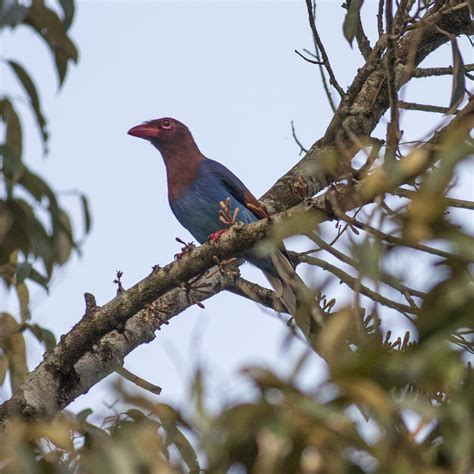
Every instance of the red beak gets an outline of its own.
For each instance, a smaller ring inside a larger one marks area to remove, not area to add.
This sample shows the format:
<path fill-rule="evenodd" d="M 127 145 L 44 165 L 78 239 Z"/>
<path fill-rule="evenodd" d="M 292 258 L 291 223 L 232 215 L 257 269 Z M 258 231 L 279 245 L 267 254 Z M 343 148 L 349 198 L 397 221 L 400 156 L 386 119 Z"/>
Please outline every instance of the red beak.
<path fill-rule="evenodd" d="M 149 139 L 158 137 L 160 130 L 157 128 L 152 126 L 147 123 L 144 123 L 131 128 L 128 132 L 129 135 L 145 139 Z"/>

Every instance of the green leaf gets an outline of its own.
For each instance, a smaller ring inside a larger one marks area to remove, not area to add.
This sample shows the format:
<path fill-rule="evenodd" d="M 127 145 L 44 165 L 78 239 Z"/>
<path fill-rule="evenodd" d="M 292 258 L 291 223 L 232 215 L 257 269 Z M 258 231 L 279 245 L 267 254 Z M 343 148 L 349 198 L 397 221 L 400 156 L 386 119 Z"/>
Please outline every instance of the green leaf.
<path fill-rule="evenodd" d="M 26 6 L 19 4 L 18 0 L 9 2 L 5 6 L 5 0 L 0 3 L 0 29 L 5 26 L 13 27 L 22 22 L 26 15 L 28 9 Z"/>
<path fill-rule="evenodd" d="M 76 47 L 67 34 L 65 25 L 54 11 L 50 9 L 42 2 L 34 2 L 29 9 L 24 22 L 34 28 L 46 42 L 54 55 L 60 86 L 62 85 L 66 76 L 69 61 L 77 62 L 78 58 L 78 52 Z"/>
<path fill-rule="evenodd" d="M 56 345 L 56 338 L 54 334 L 49 330 L 42 327 L 37 324 L 26 324 L 26 326 L 32 333 L 36 337 L 38 341 L 44 344 L 45 348 L 48 352 L 52 351 Z"/>
<path fill-rule="evenodd" d="M 73 0 L 59 0 L 64 13 L 63 24 L 66 31 L 69 29 L 72 23 L 74 17 L 75 11 L 75 5 Z"/>
<path fill-rule="evenodd" d="M 201 471 L 197 455 L 194 449 L 189 441 L 179 429 L 177 429 L 173 440 L 173 443 L 178 450 L 181 456 L 186 464 L 188 468 L 190 473 L 197 473 L 201 472 Z"/>
<path fill-rule="evenodd" d="M 3 158 L 3 173 L 8 182 L 10 186 L 16 183 L 21 177 L 25 169 L 25 165 L 23 163 L 21 159 L 13 150 L 10 146 L 6 145 L 0 145 L 0 154 Z"/>
<path fill-rule="evenodd" d="M 69 217 L 66 212 L 60 209 L 58 218 L 61 224 L 58 229 L 55 236 L 55 248 L 56 260 L 61 266 L 69 259 L 74 243 L 72 236 L 72 228 L 71 223 Z"/>
<path fill-rule="evenodd" d="M 29 303 L 30 301 L 28 288 L 23 281 L 15 286 L 19 303 L 20 309 L 20 313 L 21 321 L 24 322 L 29 319 L 31 316 L 29 308 Z"/>
<path fill-rule="evenodd" d="M 448 109 L 448 114 L 452 113 L 456 111 L 457 107 L 462 101 L 464 97 L 465 93 L 465 71 L 463 59 L 459 50 L 456 38 L 452 38 L 451 43 L 452 47 L 453 59 L 453 75 L 452 90 L 449 111 Z"/>
<path fill-rule="evenodd" d="M 48 209 L 51 220 L 52 235 L 51 242 L 53 246 L 51 253 L 39 255 L 46 256 L 52 260 L 45 260 L 49 275 L 51 272 L 53 260 L 61 265 L 69 258 L 70 252 L 69 246 L 79 251 L 79 249 L 72 236 L 70 220 L 66 213 L 58 205 L 56 196 L 50 187 L 43 179 L 33 172 L 26 170 L 18 182 L 21 185 L 40 203 L 46 197 L 50 203 Z"/>
<path fill-rule="evenodd" d="M 49 281 L 48 277 L 44 276 L 38 271 L 34 268 L 32 268 L 31 273 L 29 276 L 30 279 L 35 282 L 41 286 L 48 292 L 49 290 L 48 285 Z"/>
<path fill-rule="evenodd" d="M 18 63 L 9 59 L 8 64 L 10 65 L 29 97 L 32 109 L 37 121 L 38 126 L 43 140 L 44 151 L 47 152 L 47 148 L 48 134 L 46 126 L 47 126 L 46 120 L 41 110 L 40 101 L 38 93 L 35 85 L 27 71 Z"/>
<path fill-rule="evenodd" d="M 82 410 L 78 413 L 76 415 L 77 418 L 84 421 L 92 414 L 93 414 L 93 410 L 91 408 L 87 408 Z"/>
<path fill-rule="evenodd" d="M 84 219 L 85 234 L 89 233 L 91 229 L 92 222 L 89 204 L 87 196 L 83 194 L 81 194 L 80 198 L 81 200 Z"/>
<path fill-rule="evenodd" d="M 16 278 L 17 284 L 21 284 L 28 278 L 35 282 L 39 284 L 48 291 L 48 285 L 49 279 L 41 274 L 35 269 L 33 267 L 29 262 L 22 262 L 17 265 L 16 270 Z"/>
<path fill-rule="evenodd" d="M 31 273 L 32 265 L 28 262 L 22 262 L 17 265 L 16 270 L 16 277 L 17 285 L 22 283 L 28 278 Z"/>
<path fill-rule="evenodd" d="M 343 32 L 346 39 L 352 47 L 353 40 L 357 33 L 359 28 L 360 18 L 360 10 L 363 4 L 363 0 L 348 0 L 347 14 L 346 14 L 343 25 Z"/>
<path fill-rule="evenodd" d="M 23 335 L 21 332 L 21 327 L 13 316 L 7 313 L 0 313 L 0 348 L 8 359 L 9 362 L 10 376 L 12 392 L 15 392 L 24 381 L 28 372 L 26 360 L 26 347 Z"/>
<path fill-rule="evenodd" d="M 10 232 L 11 236 L 16 240 L 16 245 L 13 249 L 21 250 L 26 255 L 32 251 L 33 244 L 32 243 L 33 238 L 35 237 L 33 233 L 36 229 L 35 224 L 36 219 L 32 208 L 24 199 L 12 199 L 7 202 L 14 218 L 13 225 Z"/>
<path fill-rule="evenodd" d="M 0 116 L 6 125 L 6 143 L 20 159 L 22 155 L 22 130 L 19 118 L 11 102 L 7 98 L 0 100 Z"/>

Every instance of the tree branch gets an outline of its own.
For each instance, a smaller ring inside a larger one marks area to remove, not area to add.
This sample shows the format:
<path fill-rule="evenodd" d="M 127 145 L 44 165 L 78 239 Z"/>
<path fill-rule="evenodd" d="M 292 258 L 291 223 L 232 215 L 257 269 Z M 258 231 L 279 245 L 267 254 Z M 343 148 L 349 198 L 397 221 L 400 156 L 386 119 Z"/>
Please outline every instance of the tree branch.
<path fill-rule="evenodd" d="M 301 261 L 308 264 L 317 266 L 333 274 L 341 281 L 351 288 L 353 291 L 358 292 L 379 303 L 385 306 L 395 310 L 412 320 L 412 317 L 408 314 L 417 314 L 418 310 L 410 306 L 391 300 L 372 290 L 366 286 L 361 284 L 359 279 L 352 276 L 335 266 L 323 260 L 316 257 L 306 255 L 301 257 Z"/>
<path fill-rule="evenodd" d="M 424 78 L 433 76 L 452 75 L 453 73 L 453 66 L 447 67 L 423 68 L 416 68 L 413 73 L 413 78 Z M 464 67 L 465 71 L 468 72 L 474 71 L 474 64 L 466 64 Z"/>
<path fill-rule="evenodd" d="M 330 82 L 336 90 L 342 99 L 345 94 L 343 90 L 337 81 L 333 71 L 328 57 L 324 46 L 321 40 L 316 27 L 315 19 L 313 13 L 313 9 L 312 0 L 306 0 L 309 21 L 310 25 L 313 35 L 313 37 L 321 54 L 321 58 L 328 73 Z"/>
<path fill-rule="evenodd" d="M 474 210 L 474 202 L 465 200 L 446 197 L 445 199 L 447 206 L 459 208 L 463 209 Z M 391 194 L 409 199 L 410 199 L 416 195 L 415 191 L 404 189 L 406 188 L 398 188 L 389 192 Z"/>
<path fill-rule="evenodd" d="M 409 110 L 413 110 L 427 112 L 431 112 L 444 114 L 448 114 L 449 110 L 449 107 L 444 107 L 427 104 L 421 104 L 403 101 L 399 101 L 398 105 L 402 109 Z"/>

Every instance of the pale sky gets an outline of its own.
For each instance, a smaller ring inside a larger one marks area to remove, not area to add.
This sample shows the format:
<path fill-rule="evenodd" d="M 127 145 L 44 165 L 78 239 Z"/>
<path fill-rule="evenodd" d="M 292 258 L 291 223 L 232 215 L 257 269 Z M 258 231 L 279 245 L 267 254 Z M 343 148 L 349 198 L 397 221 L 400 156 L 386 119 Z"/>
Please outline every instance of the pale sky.
<path fill-rule="evenodd" d="M 83 247 L 83 258 L 75 258 L 55 275 L 49 296 L 32 284 L 32 321 L 53 329 L 57 336 L 69 330 L 84 312 L 83 292 L 93 292 L 100 306 L 115 295 L 115 270 L 124 271 L 123 282 L 127 288 L 148 274 L 154 264 L 167 264 L 179 250 L 175 237 L 192 240 L 168 209 L 164 167 L 159 153 L 147 143 L 128 136 L 126 130 L 144 120 L 172 115 L 187 124 L 204 154 L 225 164 L 259 197 L 298 160 L 298 149 L 291 136 L 290 120 L 294 120 L 299 139 L 308 146 L 322 135 L 332 115 L 321 85 L 318 68 L 300 59 L 293 50 L 312 47 L 304 1 L 278 2 L 140 2 L 135 0 L 123 2 L 77 1 L 77 15 L 70 32 L 80 51 L 79 66 L 70 68 L 64 87 L 59 94 L 52 60 L 45 45 L 24 27 L 4 34 L 1 54 L 23 63 L 37 83 L 51 132 L 50 155 L 43 160 L 39 138 L 27 107 L 20 105 L 26 138 L 24 159 L 60 193 L 76 189 L 86 192 L 90 200 L 94 226 Z M 209 402 L 215 406 L 228 398 L 245 396 L 248 388 L 236 374 L 244 365 L 265 364 L 280 373 L 288 373 L 304 345 L 281 348 L 288 330 L 275 316 L 232 294 L 222 293 L 206 302 L 204 311 L 194 306 L 172 320 L 151 344 L 140 347 L 126 359 L 125 367 L 164 388 L 160 400 L 185 403 L 190 373 L 200 360 L 209 370 L 210 383 Z M 341 86 L 347 87 L 363 60 L 357 50 L 352 50 L 342 36 L 342 1 L 318 2 L 318 26 Z M 431 81 L 412 81 L 404 99 L 447 106 L 451 88 L 449 78 L 437 78 Z M 405 138 L 417 138 L 442 117 L 422 113 L 403 114 Z M 115 399 L 109 388 L 110 376 L 71 406 L 75 409 L 90 406 L 97 409 Z M 64 194 L 62 201 L 74 216 L 76 236 L 83 231 L 78 199 Z M 313 385 L 324 378 L 324 364 L 316 361 L 306 372 L 306 385 Z M 445 45 L 429 59 L 429 65 L 451 65 L 451 49 Z M 375 2 L 365 2 L 364 11 L 371 24 L 367 31 L 375 39 Z M 40 359 L 43 349 L 35 344 L 29 347 L 31 369 Z M 13 77 L 6 74 L 1 88 L 17 92 Z M 244 266 L 244 276 L 264 282 L 256 269 Z M 472 173 L 459 184 L 464 189 L 472 184 Z M 460 40 L 468 63 L 468 40 Z M 16 305 L 14 294 L 7 296 L 11 309 Z M 341 286 L 337 293 L 342 299 L 348 290 Z"/>

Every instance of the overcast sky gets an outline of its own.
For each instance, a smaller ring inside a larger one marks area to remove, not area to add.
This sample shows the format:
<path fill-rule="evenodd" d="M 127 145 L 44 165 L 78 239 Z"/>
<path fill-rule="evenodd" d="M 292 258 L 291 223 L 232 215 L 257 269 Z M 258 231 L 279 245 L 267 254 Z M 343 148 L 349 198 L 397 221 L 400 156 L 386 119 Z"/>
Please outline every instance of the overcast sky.
<path fill-rule="evenodd" d="M 291 136 L 290 120 L 294 120 L 299 139 L 308 146 L 322 135 L 332 115 L 322 88 L 317 67 L 301 60 L 293 50 L 312 47 L 304 1 L 279 2 L 133 2 L 79 1 L 71 34 L 81 52 L 78 67 L 71 67 L 63 89 L 59 93 L 52 60 L 46 47 L 26 28 L 4 33 L 1 55 L 22 61 L 37 82 L 51 129 L 50 155 L 43 160 L 37 131 L 26 133 L 25 156 L 28 164 L 61 192 L 77 189 L 89 195 L 95 225 L 83 248 L 83 258 L 75 258 L 55 275 L 49 297 L 40 288 L 32 288 L 32 310 L 34 322 L 53 329 L 58 336 L 71 328 L 84 312 L 83 292 L 92 292 L 100 305 L 115 296 L 115 270 L 124 271 L 123 282 L 127 288 L 148 274 L 154 264 L 167 264 L 179 249 L 174 237 L 190 240 L 189 234 L 178 224 L 168 207 L 164 167 L 159 153 L 147 143 L 126 135 L 128 129 L 144 120 L 172 115 L 187 124 L 204 154 L 225 164 L 235 172 L 258 197 L 298 160 L 298 149 Z M 162 401 L 184 401 L 190 374 L 199 360 L 209 369 L 211 388 L 208 399 L 214 404 L 246 393 L 246 385 L 234 375 L 244 366 L 264 363 L 285 374 L 303 348 L 298 342 L 290 349 L 281 347 L 288 330 L 283 323 L 251 302 L 224 292 L 206 302 L 206 309 L 190 308 L 164 328 L 153 343 L 140 347 L 126 359 L 125 367 L 163 387 Z M 341 0 L 318 2 L 318 25 L 340 83 L 346 88 L 363 60 L 357 50 L 351 50 L 342 36 L 341 26 L 344 13 Z M 451 85 L 447 77 L 427 81 L 412 81 L 404 98 L 448 106 Z M 439 117 L 414 112 L 409 117 L 403 113 L 405 138 L 417 138 L 438 121 Z M 75 403 L 74 409 L 114 401 L 109 389 L 110 376 Z M 73 214 L 76 234 L 83 232 L 80 210 L 75 198 L 64 193 L 62 201 Z M 444 46 L 429 59 L 429 65 L 451 65 L 450 47 Z M 364 15 L 371 20 L 367 32 L 375 36 L 375 3 L 364 2 Z M 315 362 L 313 370 L 307 372 L 307 382 L 316 382 L 324 377 L 324 364 Z M 42 348 L 37 344 L 29 347 L 31 368 L 40 360 Z M 26 107 L 22 106 L 24 130 L 35 127 Z M 12 76 L 4 75 L 2 89 L 17 91 Z M 264 282 L 257 270 L 245 267 L 244 276 Z M 462 179 L 461 188 L 472 185 L 472 174 Z M 468 42 L 461 40 L 468 61 Z M 15 308 L 14 294 L 9 296 L 10 307 Z M 346 290 L 338 289 L 342 299 Z"/>

